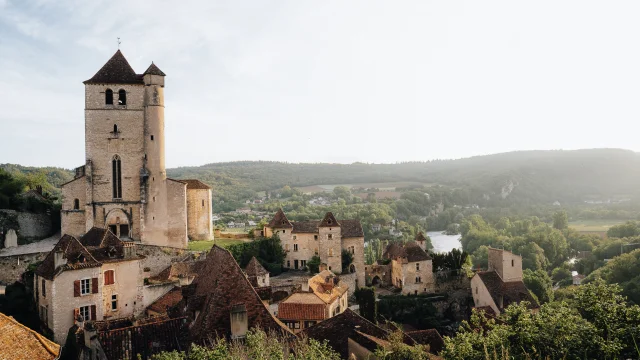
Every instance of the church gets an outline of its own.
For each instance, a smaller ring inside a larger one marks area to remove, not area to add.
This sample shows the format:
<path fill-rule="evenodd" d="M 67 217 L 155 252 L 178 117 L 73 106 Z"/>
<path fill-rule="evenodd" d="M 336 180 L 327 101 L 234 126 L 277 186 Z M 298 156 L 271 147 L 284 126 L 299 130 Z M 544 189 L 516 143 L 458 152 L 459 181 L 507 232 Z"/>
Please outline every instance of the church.
<path fill-rule="evenodd" d="M 61 232 L 79 238 L 93 227 L 108 228 L 122 240 L 138 242 L 151 245 L 186 248 L 188 240 L 207 240 L 213 237 L 211 213 L 212 199 L 211 188 L 198 180 L 178 180 L 167 178 L 165 169 L 164 102 L 165 75 L 153 62 L 142 75 L 135 72 L 119 49 L 94 76 L 85 81 L 85 164 L 75 169 L 74 179 L 62 185 Z"/>

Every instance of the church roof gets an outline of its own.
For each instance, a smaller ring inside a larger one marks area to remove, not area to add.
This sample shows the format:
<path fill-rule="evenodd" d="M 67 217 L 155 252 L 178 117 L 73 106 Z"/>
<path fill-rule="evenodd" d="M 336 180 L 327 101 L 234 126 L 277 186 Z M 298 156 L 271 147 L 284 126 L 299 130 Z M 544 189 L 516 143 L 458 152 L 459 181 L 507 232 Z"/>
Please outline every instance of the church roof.
<path fill-rule="evenodd" d="M 166 76 L 164 72 L 162 72 L 152 61 L 152 63 L 143 74 L 144 75 L 148 75 L 146 74 L 153 75 Z"/>
<path fill-rule="evenodd" d="M 84 81 L 84 84 L 143 84 L 142 76 L 138 76 L 128 62 L 120 50 L 118 50 L 103 66 L 93 77 L 88 80 Z"/>

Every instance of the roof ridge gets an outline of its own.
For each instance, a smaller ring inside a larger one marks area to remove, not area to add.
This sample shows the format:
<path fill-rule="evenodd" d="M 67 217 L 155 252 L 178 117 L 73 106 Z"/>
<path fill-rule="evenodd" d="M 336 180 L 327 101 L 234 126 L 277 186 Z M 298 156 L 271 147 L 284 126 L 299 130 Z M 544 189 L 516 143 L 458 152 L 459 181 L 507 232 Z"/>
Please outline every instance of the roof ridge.
<path fill-rule="evenodd" d="M 35 336 L 35 337 L 51 355 L 60 355 L 60 350 L 56 353 L 51 347 L 48 343 L 52 343 L 59 346 L 58 344 L 52 342 L 44 337 L 40 334 L 28 327 L 24 325 L 17 321 L 14 317 L 4 314 L 0 313 L 3 316 L 21 328 L 27 330 L 30 334 Z"/>

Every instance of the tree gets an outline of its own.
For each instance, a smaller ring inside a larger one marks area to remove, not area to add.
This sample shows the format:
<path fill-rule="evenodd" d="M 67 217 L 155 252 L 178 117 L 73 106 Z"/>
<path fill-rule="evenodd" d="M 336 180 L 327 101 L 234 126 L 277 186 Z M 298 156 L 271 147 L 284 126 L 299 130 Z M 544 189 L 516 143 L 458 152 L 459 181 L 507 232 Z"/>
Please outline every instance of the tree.
<path fill-rule="evenodd" d="M 411 346 L 404 343 L 404 334 L 398 330 L 389 335 L 388 340 L 389 345 L 383 347 L 379 345 L 374 353 L 376 358 L 382 360 L 427 360 L 433 358 L 431 354 L 428 353 L 428 346 L 419 345 Z"/>
<path fill-rule="evenodd" d="M 321 259 L 316 255 L 315 255 L 310 259 L 308 260 L 306 264 L 308 269 L 311 274 L 317 274 L 319 271 L 319 266 L 321 263 Z"/>
<path fill-rule="evenodd" d="M 554 296 L 553 287 L 553 283 L 551 279 L 547 273 L 543 270 L 539 270 L 533 271 L 529 269 L 525 269 L 523 272 L 523 281 L 528 289 L 534 293 L 538 299 L 541 304 L 549 302 L 553 300 Z"/>
<path fill-rule="evenodd" d="M 558 211 L 554 213 L 553 218 L 553 226 L 554 228 L 559 230 L 563 230 L 568 228 L 568 216 L 566 211 L 562 210 L 563 211 Z"/>
<path fill-rule="evenodd" d="M 607 232 L 607 237 L 612 238 L 626 238 L 640 235 L 640 230 L 638 226 L 638 222 L 632 221 L 625 222 L 626 223 L 610 227 Z"/>
<path fill-rule="evenodd" d="M 375 292 L 375 287 L 362 287 L 355 290 L 354 294 L 359 306 L 359 311 L 361 316 L 374 323 L 377 323 L 378 312 L 377 309 L 377 304 Z"/>
<path fill-rule="evenodd" d="M 346 201 L 350 201 L 352 196 L 351 192 L 349 188 L 344 186 L 336 186 L 333 190 L 333 194 L 334 194 L 336 198 L 345 200 Z"/>
<path fill-rule="evenodd" d="M 347 250 L 343 249 L 341 253 L 342 269 L 342 273 L 349 273 L 349 267 L 353 261 L 353 254 Z"/>

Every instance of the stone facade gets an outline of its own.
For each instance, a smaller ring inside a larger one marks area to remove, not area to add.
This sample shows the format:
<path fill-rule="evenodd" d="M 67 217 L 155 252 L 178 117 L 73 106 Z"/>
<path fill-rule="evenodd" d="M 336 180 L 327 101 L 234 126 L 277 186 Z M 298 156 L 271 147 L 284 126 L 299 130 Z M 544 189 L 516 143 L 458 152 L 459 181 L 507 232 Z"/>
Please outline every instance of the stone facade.
<path fill-rule="evenodd" d="M 501 249 L 489 248 L 488 251 L 488 271 L 496 271 L 502 280 L 506 282 L 522 280 L 522 257 Z"/>
<path fill-rule="evenodd" d="M 187 208 L 188 230 L 188 236 L 190 240 L 209 240 L 213 239 L 212 204 L 212 193 L 210 188 L 201 182 L 194 187 L 192 179 L 187 182 Z"/>
<path fill-rule="evenodd" d="M 15 214 L 17 218 L 19 229 L 18 234 L 20 238 L 29 239 L 42 239 L 52 235 L 52 228 L 51 217 L 46 214 L 41 214 L 25 212 L 21 212 L 13 210 L 1 209 L 0 212 L 8 214 Z"/>
<path fill-rule="evenodd" d="M 183 248 L 187 247 L 188 220 L 186 183 L 166 178 L 164 132 L 164 75 L 153 63 L 143 75 L 135 73 L 119 50 L 93 77 L 85 82 L 85 164 L 76 170 L 76 178 L 62 186 L 63 203 L 61 212 L 62 222 L 62 233 L 79 237 L 93 227 L 108 228 L 120 238 L 137 241 L 147 244 Z M 211 199 L 209 194 L 208 208 L 210 212 Z M 201 229 L 191 229 L 197 233 Z"/>

